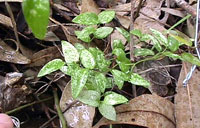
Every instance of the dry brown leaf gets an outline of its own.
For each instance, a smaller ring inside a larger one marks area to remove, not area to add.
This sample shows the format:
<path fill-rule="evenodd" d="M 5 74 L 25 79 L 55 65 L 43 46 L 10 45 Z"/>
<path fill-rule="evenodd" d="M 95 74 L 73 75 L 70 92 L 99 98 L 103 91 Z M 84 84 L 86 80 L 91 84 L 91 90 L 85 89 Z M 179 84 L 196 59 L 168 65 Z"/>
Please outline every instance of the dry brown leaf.
<path fill-rule="evenodd" d="M 92 128 L 98 128 L 103 125 L 116 124 L 125 124 L 141 126 L 151 128 L 175 128 L 174 109 L 174 105 L 169 101 L 163 98 L 156 95 L 145 94 L 145 95 L 140 96 L 130 100 L 128 104 L 124 104 L 117 107 L 116 106 L 117 117 L 117 121 L 111 121 L 104 118 L 103 118 Z"/>
<path fill-rule="evenodd" d="M 138 29 L 142 31 L 142 33 L 149 33 L 149 34 L 151 33 L 150 28 L 156 29 L 157 30 L 161 32 L 165 30 L 166 30 L 163 25 L 159 23 L 159 22 L 152 19 L 150 19 L 152 18 L 157 19 L 155 20 L 159 20 L 159 17 L 161 13 L 160 7 L 162 0 L 146 0 L 145 3 L 144 7 L 142 8 L 141 8 L 140 12 L 144 13 L 140 15 L 134 22 L 134 29 Z M 146 16 L 142 15 L 145 14 Z M 148 17 L 147 16 L 148 16 L 150 16 Z M 150 18 L 149 17 L 150 17 L 152 17 Z"/>
<path fill-rule="evenodd" d="M 131 3 L 126 3 L 128 4 L 122 4 L 112 7 L 111 9 L 115 10 L 117 12 L 128 12 L 129 11 L 130 13 L 131 9 Z"/>
<path fill-rule="evenodd" d="M 19 64 L 29 64 L 30 62 L 30 60 L 26 57 L 24 56 L 20 53 L 14 50 L 4 42 L 0 40 L 0 60 L 2 61 L 14 63 Z"/>
<path fill-rule="evenodd" d="M 200 72 L 196 69 L 193 74 L 190 80 L 189 79 L 188 87 L 183 87 L 183 80 L 185 79 L 186 75 L 186 73 L 190 71 L 192 65 L 188 63 L 183 62 L 183 65 L 178 82 L 177 88 L 176 90 L 177 94 L 175 96 L 175 112 L 177 128 L 200 128 L 200 88 L 199 84 Z"/>
<path fill-rule="evenodd" d="M 88 12 L 93 12 L 97 14 L 100 12 L 100 11 L 96 3 L 92 0 L 82 0 L 81 11 L 81 13 Z"/>
<path fill-rule="evenodd" d="M 74 105 L 68 110 L 64 113 L 64 116 L 68 124 L 71 128 L 91 128 L 95 112 L 95 108 L 94 108 L 79 102 Z M 62 94 L 62 96 L 60 102 L 60 106 L 62 111 L 64 111 L 66 109 L 67 105 L 71 104 L 74 100 L 75 101 L 72 97 L 71 92 L 71 83 L 69 82 L 66 86 Z"/>
<path fill-rule="evenodd" d="M 28 67 L 41 66 L 45 65 L 45 64 L 54 59 L 58 58 L 62 58 L 60 51 L 59 52 L 58 48 L 62 49 L 61 48 L 60 46 L 56 47 L 57 46 L 54 46 L 41 50 L 34 54 L 33 55 L 31 59 L 31 61 L 32 63 L 28 65 Z"/>
<path fill-rule="evenodd" d="M 116 14 L 116 16 L 118 19 L 120 23 L 124 28 L 128 29 L 130 25 L 130 18 L 127 16 L 123 16 Z"/>
<path fill-rule="evenodd" d="M 121 40 L 124 45 L 125 45 L 126 41 L 126 39 L 119 31 L 115 30 L 114 31 L 111 35 L 111 46 L 113 49 L 113 41 L 116 40 Z"/>
<path fill-rule="evenodd" d="M 175 16 L 184 17 L 185 16 L 185 12 L 174 9 L 168 8 L 163 8 L 165 7 L 161 8 L 161 10 Z"/>
<path fill-rule="evenodd" d="M 23 0 L 0 0 L 0 2 L 23 2 Z"/>
<path fill-rule="evenodd" d="M 2 24 L 8 27 L 13 28 L 13 26 L 10 18 L 4 15 L 0 14 L 0 24 Z"/>

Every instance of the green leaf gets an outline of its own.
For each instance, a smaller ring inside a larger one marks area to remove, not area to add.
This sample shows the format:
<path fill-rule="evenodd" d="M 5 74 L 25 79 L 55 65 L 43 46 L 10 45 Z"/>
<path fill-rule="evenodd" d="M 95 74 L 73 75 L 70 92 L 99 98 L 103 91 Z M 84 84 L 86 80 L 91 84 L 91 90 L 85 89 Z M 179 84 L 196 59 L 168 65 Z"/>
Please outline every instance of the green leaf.
<path fill-rule="evenodd" d="M 144 78 L 139 75 L 135 73 L 132 73 L 131 75 L 130 82 L 133 84 L 142 86 L 146 88 L 148 88 L 150 85 L 150 83 L 144 79 Z"/>
<path fill-rule="evenodd" d="M 102 39 L 106 37 L 110 34 L 112 33 L 113 29 L 114 28 L 108 27 L 101 27 L 97 29 L 94 33 L 94 37 L 98 39 Z"/>
<path fill-rule="evenodd" d="M 131 30 L 130 33 L 140 38 L 142 37 L 142 32 L 138 29 L 133 29 L 135 30 Z"/>
<path fill-rule="evenodd" d="M 188 36 L 183 33 L 179 31 L 169 30 L 171 31 L 167 31 L 169 35 L 181 43 L 187 45 L 188 46 L 192 46 L 193 43 L 192 42 Z"/>
<path fill-rule="evenodd" d="M 94 33 L 96 30 L 94 27 L 89 26 L 85 28 L 81 31 L 75 31 L 75 33 L 78 39 L 79 39 L 83 41 L 88 43 L 92 41 L 91 40 L 90 35 Z"/>
<path fill-rule="evenodd" d="M 125 51 L 120 48 L 116 48 L 114 49 L 113 49 L 112 53 L 117 56 L 117 59 L 121 61 L 123 61 L 126 57 L 126 53 L 124 52 Z"/>
<path fill-rule="evenodd" d="M 74 43 L 76 44 L 74 45 L 77 50 L 78 50 L 79 54 L 82 53 L 80 52 L 86 48 L 81 44 L 79 43 Z"/>
<path fill-rule="evenodd" d="M 95 78 L 96 84 L 99 88 L 102 93 L 104 93 L 106 87 L 108 82 L 104 74 L 103 73 L 99 73 L 95 75 Z"/>
<path fill-rule="evenodd" d="M 85 12 L 87 13 L 83 13 L 75 17 L 75 18 L 71 21 L 78 24 L 87 25 L 94 25 L 99 24 L 98 18 L 97 14 L 90 12 Z"/>
<path fill-rule="evenodd" d="M 66 41 L 62 41 L 61 43 L 62 45 L 62 49 L 66 63 L 69 64 L 74 62 L 78 62 L 79 60 L 79 54 L 76 48 L 70 43 Z"/>
<path fill-rule="evenodd" d="M 62 66 L 60 69 L 63 73 L 68 75 L 68 66 Z"/>
<path fill-rule="evenodd" d="M 117 85 L 119 89 L 123 89 L 122 88 L 124 84 L 124 81 L 128 81 L 130 79 L 128 75 L 125 74 L 125 73 L 118 70 L 115 70 L 115 69 L 111 71 L 112 75 L 113 75 L 115 84 Z"/>
<path fill-rule="evenodd" d="M 183 60 L 182 59 L 182 57 L 169 51 L 165 51 L 164 53 L 163 51 L 163 55 L 167 56 L 176 60 L 177 59 Z"/>
<path fill-rule="evenodd" d="M 80 55 L 81 62 L 85 68 L 91 69 L 95 69 L 94 68 L 96 64 L 94 56 L 87 50 L 85 49 L 83 50 L 82 51 Z"/>
<path fill-rule="evenodd" d="M 171 49 L 169 50 L 173 52 L 177 51 L 180 45 L 180 44 L 177 40 L 170 36 L 168 36 L 168 49 Z"/>
<path fill-rule="evenodd" d="M 158 40 L 154 37 L 148 34 L 143 34 L 143 35 L 140 40 L 143 41 L 152 40 L 153 43 L 155 48 L 156 48 L 157 51 L 161 52 L 162 50 L 162 48 Z"/>
<path fill-rule="evenodd" d="M 149 49 L 143 48 L 139 48 L 134 50 L 134 54 L 136 57 L 139 56 L 145 56 L 143 57 L 151 55 L 155 55 L 153 51 Z"/>
<path fill-rule="evenodd" d="M 115 121 L 116 119 L 116 113 L 115 109 L 112 105 L 104 104 L 106 103 L 101 103 L 99 107 L 98 106 L 99 111 L 103 116 L 104 117 L 110 120 L 111 120 Z"/>
<path fill-rule="evenodd" d="M 49 0 L 24 0 L 22 4 L 23 13 L 24 15 L 28 25 L 31 29 L 33 33 L 36 37 L 36 38 L 40 39 L 44 39 L 45 35 L 47 31 L 47 26 L 49 21 L 50 7 Z"/>
<path fill-rule="evenodd" d="M 155 36 L 158 40 L 159 41 L 163 43 L 164 46 L 165 44 L 166 48 L 168 46 L 168 42 L 166 37 L 160 32 L 154 29 L 150 28 L 150 29 Z"/>
<path fill-rule="evenodd" d="M 108 23 L 113 20 L 113 19 L 115 16 L 115 11 L 111 11 L 107 10 L 106 11 L 102 11 L 98 16 L 98 18 L 99 22 L 103 24 Z"/>
<path fill-rule="evenodd" d="M 200 60 L 196 57 L 189 53 L 182 53 L 181 56 L 183 60 L 195 65 L 200 66 Z"/>
<path fill-rule="evenodd" d="M 126 30 L 122 28 L 116 27 L 117 30 L 126 38 L 129 43 L 130 41 L 130 33 L 126 31 Z"/>
<path fill-rule="evenodd" d="M 71 85 L 72 94 L 73 98 L 77 98 L 80 93 L 81 92 L 83 88 L 86 83 L 89 73 L 88 69 L 78 69 L 80 70 L 75 70 L 77 71 L 73 74 L 75 75 L 72 75 L 71 80 L 71 84 L 72 86 Z"/>
<path fill-rule="evenodd" d="M 41 77 L 51 73 L 58 70 L 63 66 L 65 65 L 65 62 L 60 59 L 55 59 L 51 61 L 44 65 L 43 67 L 38 74 L 37 77 Z"/>
<path fill-rule="evenodd" d="M 100 100 L 101 96 L 99 92 L 91 90 L 85 90 L 81 92 L 77 99 L 83 103 L 91 106 L 98 107 L 99 105 Z"/>
<path fill-rule="evenodd" d="M 114 40 L 113 43 L 113 49 L 119 48 L 123 50 L 125 50 L 125 48 L 121 40 Z"/>
<path fill-rule="evenodd" d="M 115 105 L 124 103 L 128 102 L 128 99 L 122 95 L 118 94 L 114 92 L 111 92 L 111 93 L 105 96 L 103 103 L 106 104 L 111 105 Z"/>
<path fill-rule="evenodd" d="M 67 75 L 72 76 L 77 72 L 75 71 L 80 69 L 80 66 L 78 64 L 74 63 L 70 63 L 70 64 L 67 65 L 69 66 L 63 66 L 60 70 Z"/>
<path fill-rule="evenodd" d="M 131 66 L 129 65 L 131 64 L 130 60 L 126 58 L 127 59 L 122 60 L 124 61 L 120 61 L 117 59 L 116 61 L 119 66 L 119 68 L 120 68 L 122 72 L 127 73 L 128 73 Z"/>
<path fill-rule="evenodd" d="M 104 54 L 102 51 L 97 48 L 89 48 L 90 53 L 91 52 L 95 59 L 96 65 L 96 69 L 97 67 L 100 71 L 105 72 L 109 70 L 109 67 L 111 63 L 110 61 L 105 59 Z"/>

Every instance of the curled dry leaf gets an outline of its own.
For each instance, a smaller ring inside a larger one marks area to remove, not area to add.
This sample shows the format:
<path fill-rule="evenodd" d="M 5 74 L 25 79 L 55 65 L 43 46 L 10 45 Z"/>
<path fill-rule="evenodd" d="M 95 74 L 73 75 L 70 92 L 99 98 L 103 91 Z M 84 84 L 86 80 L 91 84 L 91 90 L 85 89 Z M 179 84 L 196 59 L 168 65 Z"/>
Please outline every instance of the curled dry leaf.
<path fill-rule="evenodd" d="M 16 51 L 9 46 L 4 42 L 0 40 L 0 61 L 11 62 L 9 63 L 24 64 L 29 64 L 30 62 L 30 60 L 26 57 L 24 56 L 20 53 Z"/>
<path fill-rule="evenodd" d="M 200 115 L 200 110 L 199 105 L 200 107 L 200 103 L 199 82 L 200 74 L 199 70 L 196 69 L 193 74 L 190 80 L 189 79 L 188 87 L 184 87 L 182 83 L 185 78 L 187 74 L 185 73 L 189 72 L 192 66 L 191 64 L 183 62 L 183 66 L 181 70 L 180 76 L 178 82 L 176 90 L 177 93 L 175 97 L 175 110 L 176 122 L 177 128 L 190 128 L 188 127 L 199 128 L 200 126 L 200 121 L 199 123 Z"/>
<path fill-rule="evenodd" d="M 117 107 L 116 108 L 117 116 L 117 120 L 115 121 L 111 121 L 104 118 L 103 118 L 92 128 L 101 128 L 99 127 L 103 125 L 116 124 L 125 124 L 141 126 L 151 128 L 175 128 L 174 108 L 174 105 L 169 101 L 159 96 L 155 95 L 146 94 L 135 98 L 132 100 L 130 100 L 128 104 L 124 104 Z"/>
<path fill-rule="evenodd" d="M 97 5 L 94 1 L 95 0 L 82 0 L 81 11 L 81 13 L 89 12 L 93 12 L 97 14 L 100 12 L 100 11 Z"/>
<path fill-rule="evenodd" d="M 8 27 L 13 28 L 13 26 L 10 18 L 4 15 L 0 14 L 0 24 L 2 24 Z"/>
<path fill-rule="evenodd" d="M 64 116 L 68 124 L 71 128 L 91 128 L 95 112 L 95 108 L 84 104 L 79 102 L 78 102 L 74 105 L 68 110 L 64 113 Z M 64 111 L 68 105 L 75 101 L 72 97 L 71 90 L 71 82 L 69 82 L 66 86 L 62 94 L 62 96 L 60 102 L 60 106 L 62 111 Z"/>

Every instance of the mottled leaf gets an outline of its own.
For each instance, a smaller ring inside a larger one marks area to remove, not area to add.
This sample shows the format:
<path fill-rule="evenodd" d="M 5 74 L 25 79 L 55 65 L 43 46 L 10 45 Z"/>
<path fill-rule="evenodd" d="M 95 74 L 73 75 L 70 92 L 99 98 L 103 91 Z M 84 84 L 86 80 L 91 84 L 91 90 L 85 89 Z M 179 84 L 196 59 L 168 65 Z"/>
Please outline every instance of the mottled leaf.
<path fill-rule="evenodd" d="M 62 41 L 61 45 L 62 43 L 62 49 L 66 63 L 69 64 L 69 63 L 78 62 L 79 60 L 79 54 L 76 48 L 70 43 L 66 41 Z"/>
<path fill-rule="evenodd" d="M 94 33 L 94 37 L 98 39 L 102 39 L 106 37 L 110 34 L 112 33 L 113 29 L 114 28 L 108 27 L 101 27 L 97 29 Z"/>
<path fill-rule="evenodd" d="M 130 82 L 135 85 L 139 85 L 144 87 L 147 88 L 150 86 L 150 83 L 142 77 L 139 75 L 135 73 L 132 73 L 131 75 Z"/>
<path fill-rule="evenodd" d="M 85 48 L 82 44 L 78 43 L 77 43 L 74 45 L 77 50 L 78 50 L 78 51 L 80 55 L 81 51 L 85 49 Z"/>
<path fill-rule="evenodd" d="M 90 12 L 85 12 L 87 13 L 83 13 L 75 17 L 72 21 L 73 22 L 78 24 L 87 25 L 95 25 L 99 23 L 97 14 Z"/>
<path fill-rule="evenodd" d="M 177 51 L 180 45 L 179 41 L 178 41 L 172 37 L 170 36 L 168 36 L 168 49 L 171 49 L 169 50 L 173 52 Z"/>
<path fill-rule="evenodd" d="M 89 26 L 85 28 L 81 31 L 75 31 L 75 33 L 78 39 L 79 39 L 83 41 L 88 43 L 92 41 L 91 40 L 90 35 L 94 33 L 96 30 L 94 27 Z"/>
<path fill-rule="evenodd" d="M 125 48 L 121 40 L 114 40 L 113 43 L 113 49 L 119 48 L 123 50 L 125 50 Z"/>
<path fill-rule="evenodd" d="M 128 99 L 122 95 L 118 94 L 114 92 L 112 92 L 107 95 L 105 97 L 103 101 L 103 103 L 111 105 L 115 105 L 125 103 L 129 100 Z"/>
<path fill-rule="evenodd" d="M 73 74 L 75 75 L 72 75 L 71 80 L 71 84 L 72 94 L 73 98 L 77 98 L 80 93 L 81 92 L 83 88 L 86 83 L 88 76 L 89 72 L 88 69 L 78 69 L 80 70 L 75 70 L 77 71 Z"/>
<path fill-rule="evenodd" d="M 175 54 L 169 51 L 165 51 L 164 53 L 163 51 L 163 55 L 167 56 L 176 60 L 177 59 L 183 60 L 182 59 L 182 57 L 177 54 Z"/>
<path fill-rule="evenodd" d="M 138 29 L 133 29 L 135 30 L 131 30 L 130 33 L 140 38 L 142 37 L 142 32 Z"/>
<path fill-rule="evenodd" d="M 91 69 L 95 69 L 94 68 L 96 64 L 94 56 L 87 50 L 85 49 L 83 50 L 82 51 L 80 55 L 81 62 L 85 68 Z"/>
<path fill-rule="evenodd" d="M 168 42 L 166 37 L 160 32 L 154 29 L 150 28 L 150 29 L 154 35 L 158 40 L 159 41 L 163 43 L 164 46 L 165 44 L 166 48 L 168 46 Z"/>
<path fill-rule="evenodd" d="M 200 66 L 200 60 L 196 57 L 191 54 L 191 53 L 182 53 L 181 56 L 183 60 L 198 66 Z"/>
<path fill-rule="evenodd" d="M 113 19 L 115 16 L 115 11 L 111 11 L 107 10 L 106 11 L 102 11 L 98 16 L 98 19 L 100 23 L 105 24 L 103 23 L 108 23 L 113 20 Z"/>
<path fill-rule="evenodd" d="M 134 56 L 137 56 L 135 57 L 139 56 L 143 56 L 146 57 L 144 56 L 154 55 L 154 52 L 152 50 L 144 48 L 138 48 L 134 50 Z"/>
<path fill-rule="evenodd" d="M 116 27 L 117 30 L 126 38 L 129 43 L 130 41 L 130 33 L 126 31 L 126 30 L 122 28 Z"/>
<path fill-rule="evenodd" d="M 101 96 L 99 92 L 91 90 L 85 90 L 81 92 L 80 95 L 76 98 L 83 103 L 91 106 L 98 107 L 99 105 L 100 100 Z"/>
<path fill-rule="evenodd" d="M 22 4 L 23 13 L 28 25 L 31 29 L 33 33 L 36 37 L 36 38 L 40 39 L 44 39 L 45 35 L 47 31 L 47 26 L 49 21 L 50 7 L 49 0 L 24 0 Z"/>
<path fill-rule="evenodd" d="M 103 94 L 105 90 L 108 83 L 108 82 L 104 74 L 103 73 L 99 73 L 95 75 L 95 79 L 96 83 L 95 81 L 96 85 L 97 87 L 98 85 L 98 87 Z"/>
<path fill-rule="evenodd" d="M 51 73 L 58 70 L 63 66 L 64 66 L 65 62 L 60 59 L 55 59 L 49 62 L 45 65 L 43 67 L 38 74 L 37 77 L 41 77 Z"/>
<path fill-rule="evenodd" d="M 115 121 L 116 119 L 116 113 L 115 108 L 111 105 L 106 104 L 102 103 L 101 103 L 99 107 L 98 106 L 99 111 L 103 116 L 104 117 L 110 120 L 111 120 Z"/>
<path fill-rule="evenodd" d="M 115 69 L 110 72 L 112 73 L 114 80 L 115 84 L 117 85 L 119 89 L 122 89 L 124 82 L 124 81 L 128 81 L 129 80 L 129 76 L 125 74 L 125 73 L 118 70 L 115 70 Z"/>

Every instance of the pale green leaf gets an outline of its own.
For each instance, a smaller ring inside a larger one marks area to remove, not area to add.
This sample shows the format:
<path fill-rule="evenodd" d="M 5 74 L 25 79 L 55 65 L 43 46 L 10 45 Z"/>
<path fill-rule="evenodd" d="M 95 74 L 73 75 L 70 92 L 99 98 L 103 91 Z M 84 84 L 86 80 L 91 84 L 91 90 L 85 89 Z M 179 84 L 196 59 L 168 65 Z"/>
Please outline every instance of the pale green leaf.
<path fill-rule="evenodd" d="M 98 16 L 98 18 L 99 22 L 103 24 L 111 22 L 115 16 L 115 11 L 105 10 L 107 11 L 102 11 Z"/>
<path fill-rule="evenodd" d="M 94 37 L 98 39 L 102 39 L 106 37 L 110 34 L 112 33 L 113 29 L 114 28 L 108 27 L 101 27 L 97 29 L 94 33 Z"/>
<path fill-rule="evenodd" d="M 139 85 L 144 87 L 147 88 L 150 86 L 150 83 L 138 74 L 134 73 L 131 74 L 130 82 L 135 85 Z"/>
<path fill-rule="evenodd" d="M 104 117 L 110 120 L 111 120 L 115 121 L 116 119 L 116 113 L 115 108 L 111 105 L 106 104 L 102 103 L 101 103 L 99 107 L 98 106 L 99 111 L 103 116 Z"/>
<path fill-rule="evenodd" d="M 66 41 L 62 41 L 61 45 L 62 43 L 62 49 L 66 63 L 69 64 L 69 63 L 78 62 L 79 60 L 79 54 L 76 48 L 70 43 Z"/>
<path fill-rule="evenodd" d="M 92 41 L 91 40 L 90 35 L 94 33 L 96 30 L 94 27 L 89 26 L 85 28 L 81 31 L 75 31 L 75 33 L 78 39 L 79 39 L 83 41 L 88 43 Z"/>
<path fill-rule="evenodd" d="M 121 40 L 114 40 L 113 43 L 113 49 L 119 48 L 123 50 L 125 50 L 125 48 Z"/>
<path fill-rule="evenodd" d="M 126 38 L 129 43 L 130 41 L 130 33 L 126 31 L 126 30 L 122 28 L 116 27 L 117 30 Z"/>
<path fill-rule="evenodd" d="M 83 90 L 77 98 L 77 99 L 83 103 L 91 106 L 98 107 L 99 105 L 101 96 L 99 92 L 91 90 Z"/>
<path fill-rule="evenodd" d="M 115 105 L 124 103 L 128 102 L 128 99 L 122 95 L 118 94 L 114 92 L 112 92 L 107 95 L 105 97 L 103 101 L 103 103 L 111 105 Z"/>
<path fill-rule="evenodd" d="M 169 51 L 165 51 L 164 53 L 163 51 L 163 55 L 167 56 L 174 59 L 174 60 L 178 59 L 182 60 L 182 57 L 177 54 L 175 54 Z"/>
<path fill-rule="evenodd" d="M 94 68 L 96 64 L 94 56 L 87 50 L 85 49 L 83 50 L 82 51 L 80 55 L 81 62 L 84 67 L 90 69 L 94 69 Z"/>
<path fill-rule="evenodd" d="M 195 65 L 200 66 L 200 60 L 196 57 L 194 56 L 190 53 L 182 53 L 181 56 L 183 60 Z"/>
<path fill-rule="evenodd" d="M 55 59 L 51 61 L 44 65 L 43 67 L 38 74 L 37 77 L 41 77 L 51 73 L 58 70 L 63 66 L 65 65 L 65 62 L 60 59 Z"/>
<path fill-rule="evenodd" d="M 134 56 L 137 56 L 135 57 L 140 56 L 146 57 L 144 56 L 154 55 L 155 54 L 152 50 L 144 48 L 138 48 L 134 50 Z"/>
<path fill-rule="evenodd" d="M 99 73 L 95 75 L 96 86 L 98 86 L 98 87 L 103 94 L 105 90 L 108 83 L 108 82 L 104 74 L 103 73 Z"/>
<path fill-rule="evenodd" d="M 135 30 L 131 30 L 130 33 L 140 38 L 142 37 L 142 32 L 138 29 L 133 29 Z"/>
<path fill-rule="evenodd" d="M 124 81 L 128 81 L 129 80 L 129 76 L 123 72 L 122 72 L 118 70 L 115 70 L 115 69 L 111 71 L 112 75 L 113 75 L 115 84 L 117 85 L 119 89 L 122 89 L 124 82 Z"/>
<path fill-rule="evenodd" d="M 26 20 L 28 25 L 31 29 L 36 38 L 40 39 L 44 39 L 45 35 L 47 31 L 47 27 L 49 20 L 50 11 L 50 7 L 49 0 L 23 0 L 22 7 L 24 16 Z"/>
<path fill-rule="evenodd" d="M 95 25 L 99 23 L 97 14 L 90 12 L 86 12 L 84 13 L 83 13 L 75 17 L 75 18 L 71 21 L 78 24 L 87 25 Z"/>
<path fill-rule="evenodd" d="M 172 37 L 170 36 L 168 36 L 168 49 L 171 49 L 169 50 L 173 52 L 177 51 L 180 45 L 179 41 L 178 41 Z"/>
<path fill-rule="evenodd" d="M 154 35 L 158 40 L 159 41 L 163 43 L 163 46 L 164 44 L 167 48 L 168 44 L 168 40 L 167 39 L 162 33 L 157 30 L 150 28 L 150 29 Z"/>

